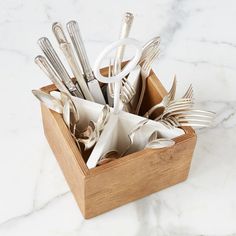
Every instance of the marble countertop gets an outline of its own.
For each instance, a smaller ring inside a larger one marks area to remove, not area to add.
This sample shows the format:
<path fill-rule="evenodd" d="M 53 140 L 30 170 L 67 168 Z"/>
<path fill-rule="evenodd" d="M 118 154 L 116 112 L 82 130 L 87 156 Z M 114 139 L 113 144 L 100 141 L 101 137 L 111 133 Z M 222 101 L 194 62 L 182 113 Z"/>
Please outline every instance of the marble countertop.
<path fill-rule="evenodd" d="M 235 136 L 236 130 L 236 31 L 233 26 L 236 20 L 236 2 L 232 0 L 189 1 L 185 0 L 115 1 L 73 1 L 45 1 L 10 0 L 12 1 L 0 1 L 0 76 L 1 86 L 0 99 L 1 103 L 0 132 L 1 149 L 0 160 L 0 236 L 38 236 L 110 235 L 145 236 L 231 236 L 236 235 L 236 154 Z M 135 19 L 131 35 L 142 42 L 160 34 L 162 40 L 162 53 L 158 62 L 154 64 L 154 69 L 163 84 L 168 88 L 175 73 L 177 76 L 179 94 L 184 91 L 191 82 L 194 86 L 196 102 L 200 107 L 212 110 L 218 114 L 212 128 L 198 131 L 198 140 L 188 180 L 182 183 L 116 209 L 90 220 L 84 220 L 43 134 L 39 104 L 31 94 L 31 90 L 49 84 L 49 80 L 39 70 L 32 60 L 40 51 L 36 40 L 42 36 L 52 37 L 51 24 L 55 21 L 67 22 L 72 19 L 79 20 L 91 64 L 103 47 L 117 38 L 119 33 L 121 17 L 125 11 L 134 12 Z"/>

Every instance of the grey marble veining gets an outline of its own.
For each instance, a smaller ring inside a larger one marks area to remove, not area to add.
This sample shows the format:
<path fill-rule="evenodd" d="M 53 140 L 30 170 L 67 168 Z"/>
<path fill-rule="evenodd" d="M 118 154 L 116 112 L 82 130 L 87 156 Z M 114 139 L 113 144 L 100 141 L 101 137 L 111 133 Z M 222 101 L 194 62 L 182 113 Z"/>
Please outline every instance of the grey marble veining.
<path fill-rule="evenodd" d="M 232 0 L 198 1 L 188 0 L 112 1 L 105 0 L 97 1 L 71 1 L 35 1 L 17 0 L 5 1 L 1 0 L 0 5 L 0 65 L 1 99 L 0 134 L 1 147 L 0 164 L 0 236 L 33 235 L 56 236 L 60 235 L 75 236 L 93 235 L 164 236 L 236 236 L 236 149 L 235 141 L 236 125 L 236 33 L 234 29 L 236 3 Z M 50 83 L 34 64 L 33 59 L 40 51 L 36 40 L 42 36 L 50 37 L 53 43 L 56 42 L 51 31 L 51 24 L 55 21 L 66 22 L 74 18 L 79 21 L 91 65 L 103 47 L 117 38 L 119 34 L 121 17 L 125 11 L 132 11 L 135 16 L 131 36 L 143 42 L 157 35 L 161 35 L 161 46 L 162 52 L 159 60 L 154 66 L 154 70 L 165 87 L 169 88 L 176 73 L 178 82 L 178 95 L 182 94 L 189 84 L 193 84 L 196 102 L 199 107 L 215 111 L 217 117 L 211 129 L 198 129 L 198 140 L 188 180 L 182 183 L 116 209 L 90 220 L 84 220 L 68 187 L 53 155 L 43 135 L 39 105 L 32 95 L 30 90 Z"/>

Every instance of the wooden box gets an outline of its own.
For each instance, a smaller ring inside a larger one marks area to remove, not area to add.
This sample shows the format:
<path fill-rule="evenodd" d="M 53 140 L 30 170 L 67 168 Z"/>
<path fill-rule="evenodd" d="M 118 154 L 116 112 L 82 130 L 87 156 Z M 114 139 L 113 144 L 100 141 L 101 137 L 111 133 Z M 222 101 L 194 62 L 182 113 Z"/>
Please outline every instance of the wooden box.
<path fill-rule="evenodd" d="M 184 127 L 185 134 L 174 139 L 176 144 L 169 148 L 155 149 L 144 149 L 108 163 L 89 170 L 61 116 L 41 104 L 43 123 L 45 135 L 71 189 L 83 215 L 86 218 L 90 218 L 125 204 L 186 180 L 190 167 L 193 153 L 196 142 L 196 135 L 194 131 L 191 127 Z M 147 80 L 147 87 L 144 100 L 146 102 L 142 105 L 141 112 L 146 110 L 161 101 L 162 97 L 166 95 L 166 91 L 158 79 L 152 71 Z M 54 85 L 50 85 L 40 89 L 46 92 L 52 91 L 56 89 Z M 103 69 L 104 75 L 107 69 Z"/>

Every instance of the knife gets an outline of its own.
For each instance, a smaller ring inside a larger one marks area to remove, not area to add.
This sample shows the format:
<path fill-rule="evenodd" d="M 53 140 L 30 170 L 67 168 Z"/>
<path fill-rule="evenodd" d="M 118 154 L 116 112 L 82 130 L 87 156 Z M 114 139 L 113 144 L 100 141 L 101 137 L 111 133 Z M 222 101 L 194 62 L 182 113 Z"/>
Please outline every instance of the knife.
<path fill-rule="evenodd" d="M 94 99 L 91 94 L 85 81 L 81 71 L 80 68 L 79 64 L 77 62 L 70 43 L 69 43 L 67 39 L 60 23 L 56 22 L 55 22 L 52 27 L 53 32 L 66 59 L 71 68 L 72 72 L 76 79 L 86 100 L 94 101 Z"/>
<path fill-rule="evenodd" d="M 55 85 L 59 91 L 63 92 L 70 96 L 71 95 L 69 90 L 68 89 L 60 79 L 57 74 L 53 68 L 47 60 L 46 58 L 40 55 L 35 58 L 35 62 L 46 75 Z"/>
<path fill-rule="evenodd" d="M 67 29 L 71 39 L 73 45 L 80 62 L 89 88 L 92 95 L 96 103 L 97 102 L 105 105 L 106 103 L 99 84 L 97 80 L 95 78 L 92 71 L 85 49 L 79 29 L 78 23 L 75 21 L 71 21 L 67 23 Z"/>
<path fill-rule="evenodd" d="M 83 98 L 83 96 L 81 92 L 79 87 L 74 84 L 66 70 L 59 58 L 57 54 L 52 46 L 50 42 L 47 37 L 43 37 L 38 40 L 38 44 L 53 67 L 58 75 L 64 83 L 68 89 L 71 93 L 73 95 L 78 97 Z"/>

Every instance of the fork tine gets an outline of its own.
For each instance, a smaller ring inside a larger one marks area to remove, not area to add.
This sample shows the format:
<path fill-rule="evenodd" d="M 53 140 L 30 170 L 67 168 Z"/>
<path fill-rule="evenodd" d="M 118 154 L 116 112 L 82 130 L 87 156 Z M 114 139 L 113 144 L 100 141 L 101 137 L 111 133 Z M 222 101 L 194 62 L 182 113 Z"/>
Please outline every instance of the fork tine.
<path fill-rule="evenodd" d="M 210 119 L 214 119 L 214 116 L 207 115 L 197 114 L 178 114 L 180 115 L 176 115 L 175 117 L 180 118 L 199 118 L 197 117 L 201 118 Z"/>
<path fill-rule="evenodd" d="M 171 115 L 181 115 L 181 114 L 186 116 L 189 115 L 202 115 L 214 117 L 215 115 L 215 113 L 213 112 L 205 111 L 203 110 L 189 109 L 185 111 L 177 111 L 172 113 Z"/>
<path fill-rule="evenodd" d="M 190 127 L 209 127 L 212 125 L 210 124 L 209 124 L 195 123 L 197 122 L 193 123 L 181 123 L 179 127 L 183 127 L 187 126 Z"/>
<path fill-rule="evenodd" d="M 194 104 L 190 101 L 180 101 L 175 103 L 169 104 L 167 105 L 166 110 L 170 110 L 176 107 L 185 106 L 192 107 L 193 105 Z"/>
<path fill-rule="evenodd" d="M 166 109 L 163 113 L 163 117 L 164 116 L 168 114 L 170 115 L 168 116 L 172 116 L 174 112 L 177 112 L 177 110 L 180 114 L 182 111 L 182 113 L 191 108 L 191 105 L 187 104 L 183 105 L 176 106 L 170 109 Z"/>
<path fill-rule="evenodd" d="M 167 96 L 169 96 L 170 101 L 174 99 L 176 92 L 176 82 L 177 84 L 176 78 L 176 74 L 174 77 L 174 80 L 173 80 L 171 88 L 168 93 Z"/>
<path fill-rule="evenodd" d="M 191 83 L 189 87 L 183 96 L 182 98 L 191 98 L 192 100 L 193 96 L 193 88 Z"/>
<path fill-rule="evenodd" d="M 200 121 L 190 122 L 183 121 L 179 122 L 173 122 L 174 121 L 172 120 L 171 119 L 164 122 L 165 124 L 165 126 L 172 126 L 172 128 L 177 127 L 184 127 L 186 126 L 191 127 L 189 126 L 194 127 L 210 127 L 211 125 L 211 123 L 205 123 Z M 171 124 L 170 120 L 172 121 L 172 123 Z"/>
<path fill-rule="evenodd" d="M 193 103 L 193 100 L 189 98 L 181 98 L 179 99 L 170 101 L 168 104 L 168 107 L 170 107 L 170 106 L 182 103 Z"/>
<path fill-rule="evenodd" d="M 143 67 L 146 69 L 144 70 L 148 69 L 149 69 L 149 68 L 153 62 L 159 55 L 160 51 L 159 47 L 154 47 L 152 51 L 151 51 L 149 55 L 144 62 Z"/>
<path fill-rule="evenodd" d="M 208 119 L 202 118 L 204 119 L 196 118 L 178 118 L 178 122 L 181 122 L 179 123 L 184 122 L 199 122 L 206 123 L 210 123 L 213 121 Z"/>
<path fill-rule="evenodd" d="M 171 125 L 170 122 L 169 122 L 166 120 L 159 120 L 161 121 L 157 121 L 159 122 L 165 126 L 166 127 L 170 129 L 172 129 L 176 126 Z"/>

